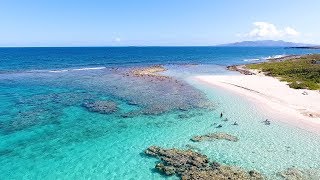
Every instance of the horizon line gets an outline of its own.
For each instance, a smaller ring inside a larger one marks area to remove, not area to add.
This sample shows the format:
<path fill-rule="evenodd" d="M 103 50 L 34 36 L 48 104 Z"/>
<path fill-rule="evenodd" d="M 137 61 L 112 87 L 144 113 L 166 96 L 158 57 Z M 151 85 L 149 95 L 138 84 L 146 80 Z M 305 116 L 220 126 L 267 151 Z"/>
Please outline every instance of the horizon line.
<path fill-rule="evenodd" d="M 168 46 L 164 45 L 165 46 L 159 45 L 151 45 L 133 46 L 0 46 L 0 48 L 128 48 L 133 47 L 131 48 L 138 47 L 271 47 L 269 48 L 276 47 L 288 48 L 293 47 L 317 47 L 320 45 L 304 46 L 248 46 L 226 45 L 223 44 L 219 45 L 172 45 Z"/>

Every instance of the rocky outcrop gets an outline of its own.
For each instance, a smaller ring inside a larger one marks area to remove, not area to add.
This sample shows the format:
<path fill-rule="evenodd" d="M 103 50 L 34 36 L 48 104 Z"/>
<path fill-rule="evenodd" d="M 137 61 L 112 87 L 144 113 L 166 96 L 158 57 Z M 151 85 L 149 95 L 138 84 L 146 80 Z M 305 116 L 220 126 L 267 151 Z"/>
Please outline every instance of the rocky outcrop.
<path fill-rule="evenodd" d="M 240 66 L 233 65 L 231 66 L 227 66 L 227 70 L 233 71 L 237 71 L 241 73 L 241 74 L 248 75 L 254 75 L 256 74 L 246 69 L 244 65 L 238 65 Z"/>
<path fill-rule="evenodd" d="M 154 65 L 154 66 L 142 68 L 137 68 L 131 71 L 131 74 L 136 77 L 155 77 L 160 80 L 163 79 L 170 78 L 167 76 L 161 75 L 158 73 L 163 72 L 167 70 L 161 65 Z M 130 75 L 129 73 L 128 75 Z"/>
<path fill-rule="evenodd" d="M 104 101 L 100 100 L 102 101 L 88 102 L 83 104 L 83 106 L 89 110 L 89 111 L 94 112 L 100 113 L 103 114 L 110 114 L 116 112 L 118 108 L 116 103 L 112 101 Z"/>
<path fill-rule="evenodd" d="M 262 175 L 255 171 L 251 171 L 247 172 L 240 168 L 230 166 L 222 165 L 216 162 L 210 162 L 207 156 L 201 154 L 190 150 L 168 149 L 164 149 L 157 146 L 152 146 L 145 150 L 145 154 L 155 157 L 162 161 L 155 166 L 157 170 L 165 175 L 178 175 L 181 179 L 186 180 L 200 179 L 207 180 L 225 179 L 236 180 L 259 180 L 264 179 Z"/>
<path fill-rule="evenodd" d="M 216 133 L 210 133 L 205 135 L 195 136 L 190 139 L 191 141 L 196 142 L 207 141 L 220 140 L 222 140 L 220 139 L 234 142 L 238 141 L 238 138 L 237 137 L 226 133 L 220 132 Z"/>

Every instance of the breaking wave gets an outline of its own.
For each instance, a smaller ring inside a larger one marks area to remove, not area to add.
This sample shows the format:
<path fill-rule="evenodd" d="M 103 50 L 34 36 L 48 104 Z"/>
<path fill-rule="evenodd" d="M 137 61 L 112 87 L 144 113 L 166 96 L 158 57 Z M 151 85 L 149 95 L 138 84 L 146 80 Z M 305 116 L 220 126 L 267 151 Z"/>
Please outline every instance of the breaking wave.
<path fill-rule="evenodd" d="M 105 67 L 87 67 L 85 68 L 68 69 L 56 70 L 50 70 L 47 72 L 58 73 L 64 72 L 77 71 L 82 71 L 95 70 L 99 70 L 107 68 Z"/>

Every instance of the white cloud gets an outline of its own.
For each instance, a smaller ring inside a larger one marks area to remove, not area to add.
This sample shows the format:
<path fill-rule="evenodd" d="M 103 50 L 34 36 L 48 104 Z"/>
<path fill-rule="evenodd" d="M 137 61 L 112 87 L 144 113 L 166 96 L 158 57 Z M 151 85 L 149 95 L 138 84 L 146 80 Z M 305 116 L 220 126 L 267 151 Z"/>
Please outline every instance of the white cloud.
<path fill-rule="evenodd" d="M 287 28 L 281 29 L 277 28 L 274 24 L 266 22 L 253 22 L 254 28 L 248 33 L 240 35 L 240 36 L 245 37 L 260 39 L 277 39 L 289 37 L 299 36 L 300 34 L 299 32 L 294 29 L 290 27 L 285 27 Z"/>
<path fill-rule="evenodd" d="M 113 41 L 117 42 L 121 42 L 121 38 L 117 37 L 113 39 L 115 40 Z"/>
<path fill-rule="evenodd" d="M 294 29 L 290 27 L 286 27 L 285 29 L 285 33 L 288 35 L 295 36 L 297 36 L 301 34 Z"/>

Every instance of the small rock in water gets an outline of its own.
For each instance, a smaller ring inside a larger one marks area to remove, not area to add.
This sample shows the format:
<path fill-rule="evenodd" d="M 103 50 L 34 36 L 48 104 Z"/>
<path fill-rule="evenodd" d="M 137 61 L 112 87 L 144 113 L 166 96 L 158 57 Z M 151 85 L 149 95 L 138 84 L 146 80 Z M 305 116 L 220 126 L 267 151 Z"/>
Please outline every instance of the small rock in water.
<path fill-rule="evenodd" d="M 301 180 L 316 179 L 311 177 L 308 174 L 298 169 L 294 168 L 290 168 L 286 170 L 281 172 L 277 173 L 277 175 L 287 180 Z"/>

